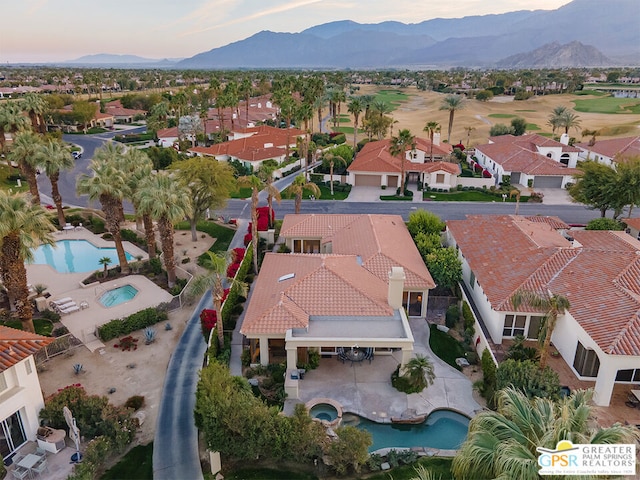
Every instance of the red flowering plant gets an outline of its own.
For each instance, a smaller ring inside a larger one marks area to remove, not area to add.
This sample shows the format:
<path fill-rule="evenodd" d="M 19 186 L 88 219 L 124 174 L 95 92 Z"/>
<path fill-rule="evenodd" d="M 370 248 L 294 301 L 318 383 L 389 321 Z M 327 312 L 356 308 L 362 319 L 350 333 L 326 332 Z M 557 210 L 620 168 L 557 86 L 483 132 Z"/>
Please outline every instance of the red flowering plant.
<path fill-rule="evenodd" d="M 216 327 L 217 321 L 217 311 L 210 309 L 205 309 L 201 312 L 200 316 L 202 331 L 206 338 L 208 338 L 212 329 Z"/>
<path fill-rule="evenodd" d="M 475 172 L 480 173 L 483 169 L 483 167 L 479 164 L 476 163 L 474 166 L 474 168 Z"/>
<path fill-rule="evenodd" d="M 123 351 L 137 350 L 137 345 L 138 339 L 133 337 L 130 335 L 120 339 L 118 343 L 114 344 L 114 348 L 119 348 Z"/>
<path fill-rule="evenodd" d="M 230 264 L 227 268 L 227 277 L 230 278 L 236 277 L 235 276 L 240 266 L 240 263 L 232 263 L 234 264 Z"/>
<path fill-rule="evenodd" d="M 245 253 L 245 249 L 243 248 L 237 247 L 239 248 L 234 248 L 232 251 L 233 263 L 239 263 L 243 260 Z"/>
<path fill-rule="evenodd" d="M 245 246 L 247 246 L 251 243 L 252 239 L 252 235 L 249 233 L 245 235 L 244 238 L 243 242 Z"/>
<path fill-rule="evenodd" d="M 492 176 L 491 172 L 485 169 L 484 171 L 483 169 L 483 177 L 486 178 L 491 178 Z"/>

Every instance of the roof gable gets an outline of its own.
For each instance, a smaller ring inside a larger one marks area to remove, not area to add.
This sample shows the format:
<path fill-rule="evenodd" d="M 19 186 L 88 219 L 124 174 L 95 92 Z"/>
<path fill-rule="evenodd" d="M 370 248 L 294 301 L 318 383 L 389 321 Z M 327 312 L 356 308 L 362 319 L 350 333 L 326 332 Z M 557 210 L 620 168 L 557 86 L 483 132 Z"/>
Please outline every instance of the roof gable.
<path fill-rule="evenodd" d="M 30 356 L 34 354 L 54 341 L 52 337 L 46 337 L 32 333 L 4 326 L 0 326 L 0 371 L 4 371 Z"/>

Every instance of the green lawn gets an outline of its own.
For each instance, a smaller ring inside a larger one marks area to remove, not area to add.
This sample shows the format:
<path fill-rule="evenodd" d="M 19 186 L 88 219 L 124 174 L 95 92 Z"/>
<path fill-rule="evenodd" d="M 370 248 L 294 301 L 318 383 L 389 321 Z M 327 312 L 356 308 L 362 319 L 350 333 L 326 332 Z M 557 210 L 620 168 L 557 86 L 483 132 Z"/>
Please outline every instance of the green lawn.
<path fill-rule="evenodd" d="M 451 366 L 459 370 L 462 370 L 455 362 L 456 358 L 465 357 L 465 350 L 459 342 L 447 333 L 445 333 L 437 329 L 436 325 L 431 325 L 430 332 L 429 344 L 433 352 L 441 359 Z"/>
<path fill-rule="evenodd" d="M 332 128 L 333 131 L 336 131 L 347 134 L 353 134 L 354 132 L 354 128 L 352 127 L 340 126 L 336 128 Z M 359 127 L 359 132 L 363 131 L 360 128 Z"/>
<path fill-rule="evenodd" d="M 604 96 L 611 95 L 607 92 L 597 90 L 593 90 L 588 88 L 582 89 L 584 90 L 574 92 L 574 95 L 581 96 L 591 95 L 601 97 L 599 96 Z M 584 86 L 587 87 L 587 85 Z"/>
<path fill-rule="evenodd" d="M 527 109 L 521 109 L 517 110 L 514 111 L 518 112 L 537 112 L 537 110 Z"/>
<path fill-rule="evenodd" d="M 252 189 L 249 187 L 240 187 L 237 192 L 231 192 L 230 197 L 232 198 L 236 198 L 243 199 L 251 197 L 252 193 Z"/>
<path fill-rule="evenodd" d="M 153 443 L 145 445 L 139 445 L 131 449 L 118 463 L 108 470 L 102 475 L 101 480 L 153 480 L 153 467 L 152 463 Z"/>
<path fill-rule="evenodd" d="M 347 198 L 350 192 L 338 191 L 334 189 L 334 194 L 332 198 L 330 191 L 330 188 L 324 185 L 319 185 L 321 196 L 317 197 L 317 199 L 328 200 L 343 200 Z M 303 201 L 308 201 L 309 197 L 312 193 L 310 190 L 304 189 L 303 192 Z M 295 197 L 293 195 L 282 192 L 282 199 L 292 199 Z"/>
<path fill-rule="evenodd" d="M 414 464 L 395 468 L 388 472 L 382 472 L 374 475 L 366 476 L 367 480 L 409 480 L 417 478 L 415 467 L 419 465 L 423 465 L 427 471 L 431 473 L 434 479 L 440 478 L 442 480 L 453 478 L 451 472 L 451 466 L 453 459 L 449 458 L 422 457 Z"/>
<path fill-rule="evenodd" d="M 20 174 L 19 169 L 11 167 L 5 164 L 0 164 L 0 189 L 7 191 L 11 189 L 14 193 L 19 192 L 24 192 L 28 191 L 28 187 L 27 182 L 23 180 L 21 187 L 17 187 L 17 182 L 14 180 L 9 180 L 8 177 Z"/>
<path fill-rule="evenodd" d="M 636 114 L 640 114 L 640 99 L 618 98 L 609 96 L 597 98 L 572 100 L 575 105 L 575 110 L 579 112 L 592 113 L 621 114 L 629 113 Z"/>
<path fill-rule="evenodd" d="M 215 252 L 222 252 L 227 251 L 235 233 L 235 229 L 228 228 L 211 221 L 201 221 L 196 224 L 197 230 L 208 234 L 216 239 L 216 240 L 209 250 Z M 175 228 L 177 230 L 191 230 L 188 222 L 184 221 L 177 224 Z"/>
<path fill-rule="evenodd" d="M 413 197 L 406 196 L 388 195 L 381 195 L 379 198 L 384 201 L 413 201 Z"/>
<path fill-rule="evenodd" d="M 37 334 L 45 336 L 50 336 L 53 329 L 53 324 L 50 320 L 37 318 L 33 319 L 34 327 Z M 20 330 L 22 330 L 21 322 L 18 320 L 10 320 L 8 321 L 2 322 L 2 325 Z"/>
<path fill-rule="evenodd" d="M 431 191 L 422 193 L 424 200 L 431 201 L 466 201 L 489 202 L 502 202 L 502 198 L 493 194 L 494 193 L 475 190 L 471 191 L 454 191 L 451 193 L 435 192 Z M 524 202 L 528 201 L 529 196 L 521 196 L 520 202 Z M 507 198 L 505 202 L 516 202 L 515 196 L 511 199 Z"/>
<path fill-rule="evenodd" d="M 493 114 L 486 115 L 491 118 L 515 118 L 516 116 L 515 114 L 499 113 L 493 113 Z"/>
<path fill-rule="evenodd" d="M 540 128 L 537 124 L 531 123 L 527 123 L 526 126 L 527 131 L 533 131 L 540 130 Z"/>
<path fill-rule="evenodd" d="M 395 90 L 384 89 L 377 92 L 375 96 L 374 101 L 383 101 L 389 105 L 393 111 L 402 103 L 407 101 L 409 97 L 408 95 L 402 92 Z"/>
<path fill-rule="evenodd" d="M 278 470 L 267 468 L 243 468 L 231 472 L 225 473 L 225 479 L 230 480 L 310 480 L 316 480 L 318 477 L 312 474 L 295 471 Z"/>

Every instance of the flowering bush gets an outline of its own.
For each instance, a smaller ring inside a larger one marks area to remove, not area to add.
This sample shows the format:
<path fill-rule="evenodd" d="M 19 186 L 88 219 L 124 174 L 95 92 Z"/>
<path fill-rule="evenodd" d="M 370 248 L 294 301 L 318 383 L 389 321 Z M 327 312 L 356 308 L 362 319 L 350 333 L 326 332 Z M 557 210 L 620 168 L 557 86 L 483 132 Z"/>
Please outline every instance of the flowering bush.
<path fill-rule="evenodd" d="M 206 338 L 208 338 L 211 331 L 216 326 L 217 322 L 217 311 L 210 309 L 205 309 L 201 312 L 200 316 L 202 331 Z"/>
<path fill-rule="evenodd" d="M 461 143 L 457 144 L 456 144 L 452 146 L 454 149 L 457 148 L 461 150 L 462 151 L 466 150 L 465 149 L 465 146 Z"/>
<path fill-rule="evenodd" d="M 235 248 L 232 250 L 233 262 L 234 263 L 239 263 L 243 260 L 245 253 L 245 249 L 243 248 Z"/>
<path fill-rule="evenodd" d="M 490 173 L 487 169 L 483 170 L 483 177 L 486 178 L 491 178 L 492 176 L 491 171 Z"/>
<path fill-rule="evenodd" d="M 251 243 L 252 239 L 252 235 L 249 233 L 247 233 L 244 237 L 244 238 L 243 242 L 245 246 L 247 246 Z"/>
<path fill-rule="evenodd" d="M 236 277 L 235 276 L 240 266 L 240 263 L 232 263 L 234 264 L 230 264 L 227 268 L 227 277 L 230 278 Z"/>
<path fill-rule="evenodd" d="M 475 164 L 474 167 L 475 172 L 480 173 L 483 169 L 483 167 L 479 164 Z"/>
<path fill-rule="evenodd" d="M 119 348 L 123 351 L 137 350 L 137 345 L 138 339 L 133 337 L 130 335 L 120 339 L 118 343 L 114 344 L 114 348 Z"/>
<path fill-rule="evenodd" d="M 222 301 L 223 303 L 226 299 L 230 291 L 230 289 L 228 288 L 226 289 L 224 289 L 223 298 L 222 296 Z"/>

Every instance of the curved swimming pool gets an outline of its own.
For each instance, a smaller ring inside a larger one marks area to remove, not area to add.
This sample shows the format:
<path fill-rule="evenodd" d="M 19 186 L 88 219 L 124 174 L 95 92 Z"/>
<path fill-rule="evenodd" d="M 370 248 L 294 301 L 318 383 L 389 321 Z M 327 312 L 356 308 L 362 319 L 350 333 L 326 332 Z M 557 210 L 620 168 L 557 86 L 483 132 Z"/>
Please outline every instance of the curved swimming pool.
<path fill-rule="evenodd" d="M 109 290 L 102 294 L 99 299 L 99 303 L 108 308 L 116 306 L 120 304 L 128 301 L 132 299 L 137 295 L 138 291 L 136 288 L 129 284 Z"/>
<path fill-rule="evenodd" d="M 49 265 L 57 271 L 61 273 L 79 273 L 95 271 L 104 268 L 98 261 L 104 257 L 109 257 L 111 260 L 110 266 L 114 266 L 119 263 L 117 253 L 115 248 L 101 248 L 97 247 L 87 240 L 61 240 L 56 242 L 56 248 L 49 245 L 42 245 L 35 249 L 33 264 L 38 264 Z M 125 254 L 128 261 L 133 259 L 134 257 L 128 253 Z"/>
<path fill-rule="evenodd" d="M 371 452 L 384 448 L 400 448 L 423 447 L 450 450 L 458 449 L 465 440 L 468 433 L 469 418 L 452 410 L 438 410 L 431 413 L 423 423 L 412 425 L 374 422 L 356 415 L 343 416 L 343 425 L 352 425 L 369 432 L 372 436 L 373 443 L 369 450 Z"/>

